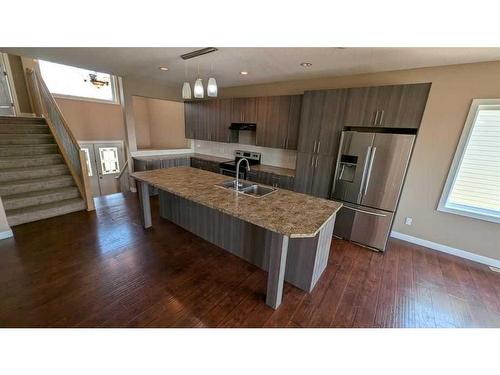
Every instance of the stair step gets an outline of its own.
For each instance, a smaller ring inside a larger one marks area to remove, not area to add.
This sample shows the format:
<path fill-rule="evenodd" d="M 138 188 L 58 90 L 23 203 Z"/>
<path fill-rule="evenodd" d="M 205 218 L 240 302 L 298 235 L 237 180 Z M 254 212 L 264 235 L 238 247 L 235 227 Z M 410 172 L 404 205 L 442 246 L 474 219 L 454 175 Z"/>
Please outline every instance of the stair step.
<path fill-rule="evenodd" d="M 56 153 L 54 154 L 39 155 L 34 158 L 33 156 L 24 156 L 4 157 L 0 157 L 0 169 L 15 168 L 29 167 L 49 165 L 64 163 L 64 160 L 61 154 Z"/>
<path fill-rule="evenodd" d="M 22 145 L 45 144 L 55 144 L 55 140 L 52 134 L 21 134 L 23 135 L 15 134 L 2 134 L 0 138 L 0 145 Z"/>
<path fill-rule="evenodd" d="M 4 145 L 0 146 L 0 157 L 17 156 L 30 155 L 34 155 L 53 154 L 58 152 L 57 144 L 40 144 L 38 145 L 6 146 Z"/>
<path fill-rule="evenodd" d="M 2 169 L 0 175 L 0 183 L 10 182 L 47 177 L 55 176 L 64 175 L 70 174 L 68 167 L 63 163 L 59 164 L 45 166 L 29 167 L 16 168 Z"/>
<path fill-rule="evenodd" d="M 46 124 L 46 123 L 45 119 L 41 117 L 19 116 L 0 116 L 0 124 Z"/>
<path fill-rule="evenodd" d="M 22 208 L 59 201 L 80 197 L 79 189 L 74 186 L 72 187 L 67 187 L 51 189 L 11 195 L 3 198 L 3 203 L 5 210 L 10 210 Z"/>
<path fill-rule="evenodd" d="M 47 124 L 0 124 L 0 134 L 50 134 L 50 130 Z"/>
<path fill-rule="evenodd" d="M 85 204 L 83 199 L 79 198 L 70 199 L 22 208 L 10 210 L 6 210 L 7 220 L 10 226 L 12 226 L 58 216 L 85 209 Z"/>
<path fill-rule="evenodd" d="M 5 183 L 0 183 L 0 195 L 4 200 L 4 197 L 12 195 L 17 194 L 50 189 L 73 186 L 75 185 L 74 181 L 71 175 L 63 175 L 51 177 L 23 180 L 14 181 Z"/>

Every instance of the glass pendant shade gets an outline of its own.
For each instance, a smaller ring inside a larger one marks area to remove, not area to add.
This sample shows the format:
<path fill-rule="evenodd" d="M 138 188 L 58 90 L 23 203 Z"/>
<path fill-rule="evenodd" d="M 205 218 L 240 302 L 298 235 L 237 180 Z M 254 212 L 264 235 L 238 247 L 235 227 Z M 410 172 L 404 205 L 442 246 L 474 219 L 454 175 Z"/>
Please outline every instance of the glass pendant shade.
<path fill-rule="evenodd" d="M 182 98 L 185 99 L 191 99 L 191 88 L 189 82 L 184 82 L 182 89 Z"/>
<path fill-rule="evenodd" d="M 213 78 L 209 78 L 207 86 L 207 96 L 212 97 L 217 97 L 218 93 L 218 91 L 217 84 L 215 78 L 211 77 Z"/>
<path fill-rule="evenodd" d="M 194 87 L 194 97 L 197 98 L 204 98 L 204 90 L 201 77 L 200 79 L 199 77 L 198 79 L 196 79 Z"/>

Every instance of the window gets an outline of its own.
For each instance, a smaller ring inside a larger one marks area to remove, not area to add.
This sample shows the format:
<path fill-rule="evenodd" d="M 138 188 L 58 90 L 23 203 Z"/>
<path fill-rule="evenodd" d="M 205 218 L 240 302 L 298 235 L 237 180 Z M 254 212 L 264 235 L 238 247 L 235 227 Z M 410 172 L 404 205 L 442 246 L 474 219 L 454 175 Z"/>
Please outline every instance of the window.
<path fill-rule="evenodd" d="M 500 223 L 500 99 L 478 99 L 473 101 L 466 122 L 439 205 L 438 210 Z"/>
<path fill-rule="evenodd" d="M 119 173 L 120 171 L 118 157 L 118 147 L 106 147 L 104 148 L 99 148 L 99 153 L 101 162 L 102 174 L 108 174 Z"/>
<path fill-rule="evenodd" d="M 51 93 L 57 96 L 82 98 L 93 100 L 117 103 L 116 85 L 116 81 L 114 76 L 107 74 L 65 65 L 39 60 L 39 65 L 42 76 Z"/>

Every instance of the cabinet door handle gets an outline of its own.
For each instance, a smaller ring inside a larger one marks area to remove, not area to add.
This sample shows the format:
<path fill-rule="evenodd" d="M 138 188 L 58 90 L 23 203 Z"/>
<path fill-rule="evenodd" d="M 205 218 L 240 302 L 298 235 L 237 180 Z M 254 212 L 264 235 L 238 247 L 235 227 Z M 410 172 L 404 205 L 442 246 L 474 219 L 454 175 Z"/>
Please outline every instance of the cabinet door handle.
<path fill-rule="evenodd" d="M 380 125 L 381 127 L 382 123 L 382 122 L 384 114 L 384 110 L 379 111 L 381 112 L 381 115 L 380 116 L 378 125 Z"/>
<path fill-rule="evenodd" d="M 375 114 L 375 117 L 372 125 L 375 126 L 377 125 L 378 116 L 379 114 L 379 110 L 377 110 Z"/>
<path fill-rule="evenodd" d="M 316 146 L 317 142 L 315 139 L 313 149 L 313 153 L 316 153 Z"/>
<path fill-rule="evenodd" d="M 316 169 L 318 165 L 318 161 L 319 157 L 317 156 L 316 155 L 315 167 Z"/>
<path fill-rule="evenodd" d="M 321 141 L 318 141 L 317 152 L 318 154 L 320 151 L 320 147 Z"/>
<path fill-rule="evenodd" d="M 313 155 L 311 161 L 311 166 L 313 169 L 314 165 L 314 161 L 315 155 Z"/>

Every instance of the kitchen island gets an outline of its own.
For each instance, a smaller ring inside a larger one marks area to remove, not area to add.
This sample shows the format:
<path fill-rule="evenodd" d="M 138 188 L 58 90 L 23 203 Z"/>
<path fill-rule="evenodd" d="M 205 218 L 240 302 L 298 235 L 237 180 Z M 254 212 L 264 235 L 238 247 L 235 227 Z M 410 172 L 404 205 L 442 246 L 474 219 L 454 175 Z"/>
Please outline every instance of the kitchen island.
<path fill-rule="evenodd" d="M 146 229 L 152 226 L 148 186 L 153 186 L 159 189 L 160 215 L 212 243 L 268 271 L 266 303 L 276 309 L 281 303 L 284 280 L 310 293 L 327 265 L 335 216 L 342 205 L 337 202 L 322 199 L 282 189 L 278 189 L 263 197 L 253 197 L 218 185 L 232 179 L 227 176 L 189 167 L 176 167 L 167 169 L 139 172 L 131 175 L 137 182 L 142 223 Z"/>

